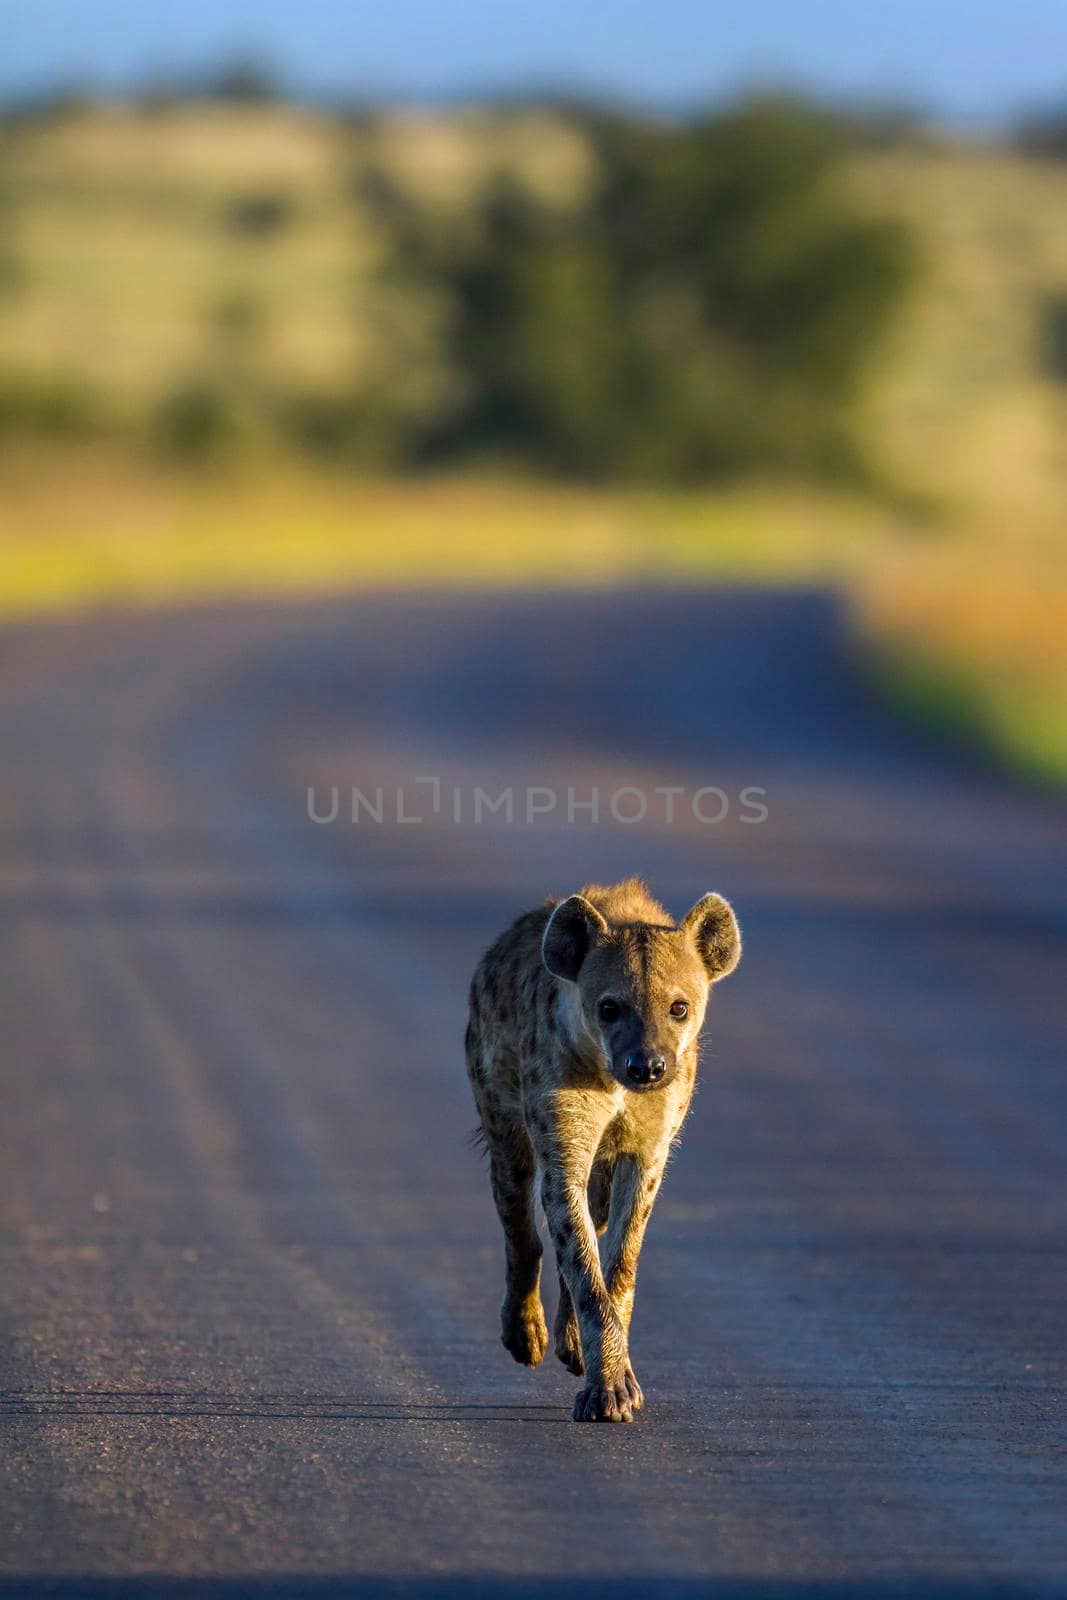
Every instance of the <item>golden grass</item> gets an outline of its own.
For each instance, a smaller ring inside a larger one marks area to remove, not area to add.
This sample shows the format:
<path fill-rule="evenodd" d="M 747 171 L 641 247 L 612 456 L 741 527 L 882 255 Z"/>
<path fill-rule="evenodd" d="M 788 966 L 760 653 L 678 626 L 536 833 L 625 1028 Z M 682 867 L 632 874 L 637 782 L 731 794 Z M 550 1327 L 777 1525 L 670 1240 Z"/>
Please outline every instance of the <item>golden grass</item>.
<path fill-rule="evenodd" d="M 402 312 L 396 314 L 375 275 L 381 246 L 377 223 L 359 197 L 360 178 L 379 171 L 425 207 L 460 209 L 494 173 L 519 174 L 534 192 L 565 207 L 583 196 L 591 180 L 592 158 L 585 135 L 554 113 L 532 111 L 505 118 L 475 111 L 447 116 L 397 112 L 366 128 L 300 108 L 189 104 L 148 112 L 115 104 L 68 118 L 0 131 L 0 185 L 5 201 L 5 245 L 18 267 L 18 292 L 0 295 L 0 373 L 81 382 L 127 424 L 193 375 L 225 367 L 234 355 L 218 331 L 218 308 L 235 295 L 248 302 L 256 324 L 241 351 L 242 371 L 273 388 L 309 388 L 327 394 L 351 388 L 354 374 L 368 375 L 389 314 L 395 323 L 384 334 L 409 338 L 415 381 L 435 382 L 435 361 L 422 353 L 417 330 L 437 313 L 433 295 L 406 287 Z M 267 237 L 243 234 L 232 222 L 233 203 L 257 195 L 277 199 L 289 208 L 283 223 Z"/>
<path fill-rule="evenodd" d="M 757 487 L 721 493 L 664 494 L 582 489 L 488 477 L 439 477 L 399 482 L 358 480 L 287 465 L 222 473 L 205 479 L 85 454 L 54 463 L 46 476 L 33 456 L 8 466 L 0 506 L 0 603 L 9 614 L 118 602 L 138 603 L 229 594 L 293 593 L 377 585 L 463 585 L 663 583 L 718 578 L 787 582 L 828 578 L 858 566 L 894 536 L 888 515 L 860 501 Z"/>
<path fill-rule="evenodd" d="M 270 185 L 293 186 L 305 190 L 328 180 L 335 155 L 339 124 L 319 112 L 294 106 L 193 101 L 145 111 L 121 102 L 95 104 L 90 111 L 26 126 L 17 136 L 15 175 L 27 190 L 47 192 L 58 189 L 75 198 L 102 188 L 143 201 L 147 194 L 226 193 L 234 189 Z"/>
<path fill-rule="evenodd" d="M 1067 770 L 1067 385 L 1048 368 L 1046 344 L 1049 299 L 1067 294 L 1067 163 L 1030 161 L 1002 150 L 963 147 L 868 154 L 855 162 L 855 185 L 873 209 L 903 214 L 915 223 L 924 260 L 920 284 L 890 347 L 869 401 L 867 425 L 889 471 L 942 508 L 937 535 L 907 542 L 853 581 L 857 621 L 891 693 L 924 718 L 981 742 L 1031 772 L 1065 782 Z"/>
<path fill-rule="evenodd" d="M 1028 535 L 1037 521 L 1061 531 L 1067 522 L 1067 386 L 1045 368 L 1045 318 L 1048 296 L 1067 292 L 1067 163 L 1026 160 L 1003 151 L 966 148 L 866 154 L 854 163 L 853 184 L 871 210 L 907 217 L 916 227 L 922 258 L 921 278 L 876 376 L 867 411 L 867 425 L 882 460 L 900 481 L 949 505 L 964 524 L 997 529 L 1005 545 Z"/>

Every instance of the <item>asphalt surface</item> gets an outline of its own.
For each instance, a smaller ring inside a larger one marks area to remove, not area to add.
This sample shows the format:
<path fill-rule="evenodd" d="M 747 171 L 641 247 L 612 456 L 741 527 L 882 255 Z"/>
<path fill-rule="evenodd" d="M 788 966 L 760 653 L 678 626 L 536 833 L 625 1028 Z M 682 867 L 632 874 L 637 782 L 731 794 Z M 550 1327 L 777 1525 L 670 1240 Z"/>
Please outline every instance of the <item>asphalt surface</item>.
<path fill-rule="evenodd" d="M 834 602 L 819 594 L 604 595 L 399 599 L 52 622 L 0 634 L 0 987 L 4 1048 L 0 1078 L 0 1593 L 257 1594 L 978 1595 L 1067 1594 L 1067 1468 L 1064 1389 L 1067 1288 L 1067 812 L 927 743 L 876 706 L 851 668 Z M 641 1265 L 632 1349 L 648 1407 L 631 1427 L 580 1426 L 567 1420 L 576 1382 L 551 1358 L 534 1374 L 513 1365 L 497 1341 L 503 1258 L 462 1067 L 465 986 L 477 954 L 512 914 L 549 893 L 638 870 L 677 915 L 713 887 L 734 900 L 747 938 L 743 967 L 716 992 L 698 1100 L 652 1221 Z M 469 820 L 475 788 L 514 791 L 515 815 Z M 383 822 L 346 818 L 350 786 L 383 796 Z M 608 802 L 624 786 L 648 799 L 645 821 L 615 821 Z M 730 812 L 717 824 L 693 816 L 693 792 L 720 787 Z M 525 820 L 526 787 L 559 793 L 556 809 Z M 325 815 L 336 783 L 342 811 L 333 825 L 308 819 L 307 788 Z M 765 789 L 766 821 L 744 821 L 743 788 Z M 568 785 L 603 813 L 565 815 Z"/>

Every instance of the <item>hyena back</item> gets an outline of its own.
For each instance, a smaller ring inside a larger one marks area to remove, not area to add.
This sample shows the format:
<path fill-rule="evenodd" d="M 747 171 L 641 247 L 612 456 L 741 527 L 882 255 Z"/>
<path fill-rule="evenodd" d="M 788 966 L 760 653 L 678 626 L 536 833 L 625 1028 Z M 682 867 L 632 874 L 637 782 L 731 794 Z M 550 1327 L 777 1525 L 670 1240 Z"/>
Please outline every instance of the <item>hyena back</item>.
<path fill-rule="evenodd" d="M 571 1372 L 586 1379 L 573 1407 L 575 1420 L 629 1421 L 644 1401 L 629 1360 L 628 1337 L 639 1251 L 671 1145 L 687 1113 L 694 1087 L 698 1042 L 712 982 L 734 970 L 741 952 L 735 915 L 722 896 L 706 894 L 677 926 L 637 879 L 607 887 L 590 885 L 563 901 L 551 900 L 519 917 L 486 952 L 473 975 L 466 1045 L 468 1070 L 489 1156 L 492 1191 L 505 1236 L 506 1290 L 502 1310 L 502 1342 L 517 1361 L 536 1366 L 547 1352 L 548 1336 L 540 1295 L 542 1246 L 537 1231 L 535 1200 L 540 1197 L 556 1256 L 560 1290 L 554 1337 L 556 1355 Z"/>

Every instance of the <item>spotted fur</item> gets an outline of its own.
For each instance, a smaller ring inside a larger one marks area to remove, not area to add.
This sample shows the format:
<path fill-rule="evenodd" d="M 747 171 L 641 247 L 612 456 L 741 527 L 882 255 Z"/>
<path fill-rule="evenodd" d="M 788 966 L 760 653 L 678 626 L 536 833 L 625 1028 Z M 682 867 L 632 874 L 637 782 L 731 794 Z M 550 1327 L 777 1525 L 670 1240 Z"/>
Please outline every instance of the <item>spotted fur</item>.
<path fill-rule="evenodd" d="M 505 1236 L 506 1288 L 502 1311 L 502 1342 L 518 1362 L 536 1366 L 547 1352 L 548 1336 L 540 1293 L 542 1252 L 534 1202 L 539 1197 L 555 1252 L 560 1290 L 554 1333 L 555 1353 L 568 1369 L 585 1380 L 573 1406 L 575 1420 L 629 1421 L 644 1401 L 630 1362 L 628 1340 L 639 1252 L 669 1152 L 689 1108 L 696 1076 L 698 1043 L 711 983 L 733 970 L 740 956 L 740 937 L 733 911 L 719 895 L 705 895 L 677 925 L 636 878 L 611 886 L 590 885 L 564 900 L 549 900 L 518 918 L 485 953 L 472 979 L 466 1046 L 468 1070 L 489 1160 L 492 1192 Z M 654 1083 L 633 1081 L 640 1070 L 662 1074 Z M 670 1012 L 685 1004 L 685 1017 Z"/>

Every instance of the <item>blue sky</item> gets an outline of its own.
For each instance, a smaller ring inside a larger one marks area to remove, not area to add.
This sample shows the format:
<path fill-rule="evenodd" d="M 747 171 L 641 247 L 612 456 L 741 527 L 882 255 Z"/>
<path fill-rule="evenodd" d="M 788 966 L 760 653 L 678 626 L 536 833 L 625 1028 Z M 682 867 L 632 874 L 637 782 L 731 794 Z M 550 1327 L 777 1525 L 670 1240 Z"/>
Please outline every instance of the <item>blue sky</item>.
<path fill-rule="evenodd" d="M 1028 103 L 1067 95 L 1067 0 L 735 0 L 591 0 L 374 0 L 374 4 L 313 0 L 0 0 L 0 91 L 11 93 L 74 80 L 118 87 L 168 70 L 192 69 L 239 55 L 259 54 L 298 87 L 332 92 L 431 97 L 502 88 L 583 87 L 648 102 L 686 103 L 755 81 L 790 82 L 835 94 L 904 98 L 965 122 L 996 121 Z"/>

